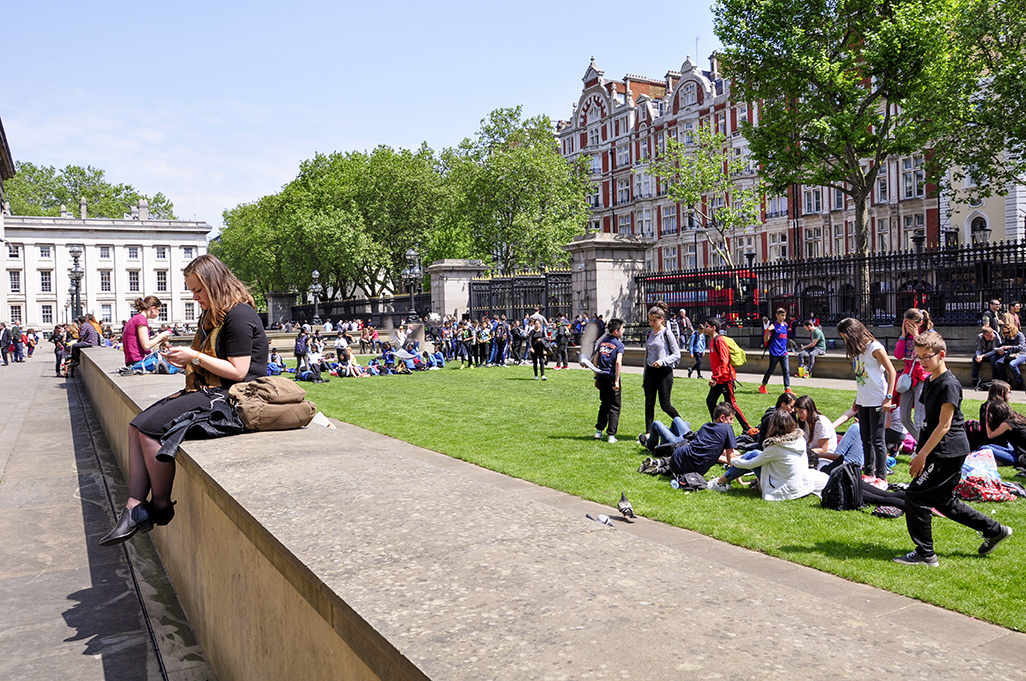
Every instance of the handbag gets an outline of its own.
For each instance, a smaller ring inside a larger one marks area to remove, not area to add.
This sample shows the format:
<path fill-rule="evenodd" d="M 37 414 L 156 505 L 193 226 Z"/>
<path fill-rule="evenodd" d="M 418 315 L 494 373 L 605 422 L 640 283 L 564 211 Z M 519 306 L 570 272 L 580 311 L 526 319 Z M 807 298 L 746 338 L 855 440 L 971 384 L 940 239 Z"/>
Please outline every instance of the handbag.
<path fill-rule="evenodd" d="M 906 392 L 912 388 L 912 376 L 908 373 L 903 373 L 899 375 L 895 389 L 897 393 L 901 394 Z"/>
<path fill-rule="evenodd" d="M 307 426 L 316 414 L 317 408 L 312 401 L 305 399 L 306 392 L 292 381 L 282 376 L 264 376 L 251 381 L 232 385 L 228 391 L 236 412 L 247 430 L 260 431 L 297 429 Z"/>

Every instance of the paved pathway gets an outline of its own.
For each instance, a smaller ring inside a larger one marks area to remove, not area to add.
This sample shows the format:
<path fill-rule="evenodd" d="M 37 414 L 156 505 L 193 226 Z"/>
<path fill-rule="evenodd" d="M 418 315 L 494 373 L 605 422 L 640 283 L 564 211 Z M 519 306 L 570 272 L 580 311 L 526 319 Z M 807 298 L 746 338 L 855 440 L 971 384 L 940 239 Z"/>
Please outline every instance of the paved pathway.
<path fill-rule="evenodd" d="M 183 615 L 150 540 L 137 538 L 122 547 L 98 547 L 97 540 L 110 529 L 112 518 L 104 474 L 119 505 L 126 496 L 121 478 L 99 426 L 88 419 L 90 411 L 76 382 L 54 377 L 53 353 L 44 353 L 23 363 L 0 367 L 0 621 L 0 678 L 4 681 L 115 681 L 171 679 L 175 681 L 214 679 Z M 149 621 L 162 652 L 158 660 L 133 580 L 140 581 Z"/>

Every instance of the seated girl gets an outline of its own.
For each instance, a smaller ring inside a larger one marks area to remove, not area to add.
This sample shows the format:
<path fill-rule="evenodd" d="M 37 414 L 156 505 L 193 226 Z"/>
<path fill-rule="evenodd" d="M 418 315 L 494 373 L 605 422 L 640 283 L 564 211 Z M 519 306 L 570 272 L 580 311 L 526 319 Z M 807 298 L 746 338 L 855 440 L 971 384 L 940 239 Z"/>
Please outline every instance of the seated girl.
<path fill-rule="evenodd" d="M 816 409 L 816 403 L 807 395 L 803 395 L 794 402 L 794 412 L 798 419 L 798 423 L 801 427 L 808 447 L 809 460 L 815 468 L 820 459 L 835 459 L 837 449 L 837 432 L 830 420 Z"/>
<path fill-rule="evenodd" d="M 829 477 L 822 472 L 810 469 L 804 435 L 790 414 L 783 410 L 777 410 L 770 420 L 763 450 L 750 452 L 740 458 L 735 458 L 726 473 L 710 483 L 710 488 L 724 491 L 729 488 L 730 481 L 738 478 L 749 470 L 756 471 L 763 500 L 770 501 L 796 499 L 813 493 L 820 494 Z"/>

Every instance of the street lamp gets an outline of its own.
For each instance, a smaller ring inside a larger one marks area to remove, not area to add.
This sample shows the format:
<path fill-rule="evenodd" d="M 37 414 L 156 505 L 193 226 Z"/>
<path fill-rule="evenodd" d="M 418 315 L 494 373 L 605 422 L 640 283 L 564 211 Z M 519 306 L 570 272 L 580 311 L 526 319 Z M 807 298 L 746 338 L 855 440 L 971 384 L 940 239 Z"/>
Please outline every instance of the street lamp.
<path fill-rule="evenodd" d="M 323 290 L 323 286 L 319 283 L 320 271 L 314 270 L 311 275 L 313 280 L 313 282 L 308 289 L 313 298 L 314 306 L 314 316 L 312 322 L 313 325 L 320 325 L 321 321 L 318 309 L 319 295 Z"/>
<path fill-rule="evenodd" d="M 916 296 L 915 305 L 917 307 L 921 306 L 922 270 L 922 257 L 923 249 L 926 238 L 923 229 L 916 229 L 911 239 L 916 249 L 918 274 L 915 289 Z"/>
<path fill-rule="evenodd" d="M 84 270 L 79 262 L 83 252 L 83 248 L 78 245 L 73 245 L 69 247 L 69 253 L 73 259 L 73 267 L 70 269 L 69 274 L 74 292 L 74 296 L 73 314 L 76 318 L 82 314 L 81 309 L 81 299 L 80 295 L 81 287 L 81 281 L 84 275 Z"/>
<path fill-rule="evenodd" d="M 696 272 L 699 268 L 699 264 L 697 244 L 699 232 L 705 237 L 706 231 L 704 228 L 699 228 L 697 227 L 693 229 L 694 245 L 695 268 Z"/>
<path fill-rule="evenodd" d="M 407 267 L 401 273 L 402 278 L 409 288 L 410 300 L 409 316 L 411 319 L 416 317 L 415 304 L 415 290 L 417 285 L 422 279 L 422 271 L 419 264 L 419 254 L 411 247 L 405 254 L 407 262 Z"/>

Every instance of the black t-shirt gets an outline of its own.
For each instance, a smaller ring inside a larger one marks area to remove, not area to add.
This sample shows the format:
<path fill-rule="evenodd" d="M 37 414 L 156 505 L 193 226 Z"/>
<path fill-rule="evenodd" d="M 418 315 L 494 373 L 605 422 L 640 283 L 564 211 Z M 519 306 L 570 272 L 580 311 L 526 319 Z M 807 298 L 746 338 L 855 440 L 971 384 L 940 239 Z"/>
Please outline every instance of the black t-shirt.
<path fill-rule="evenodd" d="M 733 428 L 729 423 L 705 423 L 696 434 L 694 439 L 675 449 L 671 461 L 671 470 L 677 474 L 684 474 L 690 472 L 694 472 L 704 475 L 716 462 L 725 450 L 737 448 Z"/>
<path fill-rule="evenodd" d="M 249 355 L 251 359 L 249 370 L 244 381 L 251 381 L 267 374 L 267 361 L 269 350 L 269 344 L 259 316 L 249 304 L 238 304 L 227 313 L 215 343 L 215 353 L 218 358 L 225 359 Z M 226 388 L 236 382 L 222 378 L 222 385 Z"/>
<path fill-rule="evenodd" d="M 962 387 L 951 371 L 945 371 L 939 378 L 928 377 L 925 381 L 920 401 L 925 407 L 925 420 L 916 449 L 918 453 L 938 426 L 943 404 L 948 403 L 955 405 L 950 429 L 930 454 L 938 458 L 955 458 L 967 456 L 970 451 L 969 443 L 964 428 L 964 420 L 960 407 L 962 399 Z"/>

